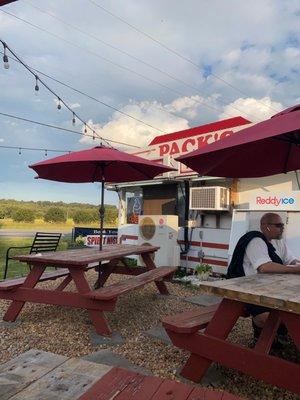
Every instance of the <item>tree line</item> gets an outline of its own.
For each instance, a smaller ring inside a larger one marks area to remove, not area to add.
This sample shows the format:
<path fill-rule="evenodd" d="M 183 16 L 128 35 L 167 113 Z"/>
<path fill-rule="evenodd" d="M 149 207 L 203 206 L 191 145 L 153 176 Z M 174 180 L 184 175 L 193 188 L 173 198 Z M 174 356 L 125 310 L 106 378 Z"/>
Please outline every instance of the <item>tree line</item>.
<path fill-rule="evenodd" d="M 73 219 L 74 223 L 79 224 L 83 224 L 97 222 L 99 221 L 99 206 L 90 204 L 72 203 L 41 201 L 36 202 L 32 201 L 27 202 L 23 201 L 0 199 L 0 219 L 9 218 L 16 222 L 33 222 L 37 219 L 42 219 L 46 222 L 51 223 L 63 223 L 67 221 L 67 219 Z M 118 210 L 116 206 L 110 205 L 105 205 L 105 224 L 114 224 L 117 222 Z"/>

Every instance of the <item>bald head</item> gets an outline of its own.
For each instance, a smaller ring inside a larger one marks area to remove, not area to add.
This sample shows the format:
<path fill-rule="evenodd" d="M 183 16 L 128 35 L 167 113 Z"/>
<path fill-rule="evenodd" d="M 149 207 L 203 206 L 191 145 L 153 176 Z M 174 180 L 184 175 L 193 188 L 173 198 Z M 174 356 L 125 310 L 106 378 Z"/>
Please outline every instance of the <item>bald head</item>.
<path fill-rule="evenodd" d="M 272 223 L 274 220 L 275 219 L 281 218 L 278 214 L 274 213 L 270 213 L 272 212 L 268 213 L 267 213 L 262 216 L 260 222 L 261 225 L 264 224 Z"/>
<path fill-rule="evenodd" d="M 284 226 L 283 222 L 281 218 L 278 214 L 274 213 L 267 213 L 262 216 L 262 217 L 260 221 L 260 225 L 262 233 L 265 235 L 268 240 L 277 239 L 281 239 L 283 234 Z"/>

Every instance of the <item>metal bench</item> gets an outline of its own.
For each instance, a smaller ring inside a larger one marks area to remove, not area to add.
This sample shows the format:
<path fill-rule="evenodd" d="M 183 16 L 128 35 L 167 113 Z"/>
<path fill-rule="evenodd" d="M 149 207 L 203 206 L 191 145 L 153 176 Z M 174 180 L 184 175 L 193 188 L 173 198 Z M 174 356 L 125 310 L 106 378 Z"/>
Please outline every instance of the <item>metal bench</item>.
<path fill-rule="evenodd" d="M 45 252 L 56 251 L 62 234 L 61 233 L 43 232 L 36 232 L 35 236 L 31 245 L 27 246 L 13 246 L 8 248 L 6 252 L 6 259 L 4 272 L 3 279 L 6 279 L 8 270 L 9 262 L 14 256 L 10 256 L 11 250 L 19 249 L 17 250 L 25 249 L 29 249 L 29 254 L 40 253 Z"/>

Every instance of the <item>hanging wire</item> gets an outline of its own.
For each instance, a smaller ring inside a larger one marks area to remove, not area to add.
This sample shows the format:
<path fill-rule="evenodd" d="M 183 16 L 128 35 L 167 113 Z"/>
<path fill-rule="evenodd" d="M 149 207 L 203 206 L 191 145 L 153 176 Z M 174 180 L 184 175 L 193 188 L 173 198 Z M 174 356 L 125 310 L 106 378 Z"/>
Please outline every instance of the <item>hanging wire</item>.
<path fill-rule="evenodd" d="M 143 35 L 163 48 L 168 51 L 172 53 L 178 57 L 194 66 L 198 71 L 200 67 L 201 69 L 201 65 L 199 65 L 187 57 L 181 54 L 177 51 L 171 48 L 149 34 L 143 31 L 127 21 L 123 18 L 115 14 L 93 0 L 87 0 L 91 3 L 113 17 L 119 20 L 130 27 L 137 32 Z M 210 75 L 238 92 L 247 97 L 247 93 L 246 93 L 236 86 L 229 82 L 223 78 L 211 72 Z M 257 100 L 259 103 L 273 111 L 278 112 L 278 110 L 269 105 L 266 104 L 261 101 Z"/>
<path fill-rule="evenodd" d="M 69 107 L 67 103 L 48 86 L 30 67 L 23 61 L 17 55 L 7 44 L 7 43 L 0 39 L 1 44 L 2 43 L 6 57 L 7 57 L 6 52 L 7 51 L 8 51 L 27 69 L 35 78 L 37 80 L 51 93 L 55 96 L 58 101 L 58 103 L 57 107 L 60 111 L 61 107 L 61 103 L 62 104 L 79 120 L 92 131 L 94 135 L 98 137 L 100 139 L 104 140 L 108 147 L 113 147 L 110 143 L 103 138 L 90 126 L 76 113 Z M 3 58 L 4 60 L 4 55 Z"/>
<path fill-rule="evenodd" d="M 108 47 L 113 49 L 118 52 L 125 55 L 130 58 L 141 63 L 167 77 L 178 82 L 195 91 L 202 96 L 207 96 L 207 93 L 199 92 L 198 88 L 175 76 L 137 57 L 103 40 L 98 37 L 83 30 L 54 15 L 27 1 L 30 6 L 47 15 L 57 20 L 63 24 L 68 26 L 75 30 L 79 31 L 82 34 L 92 38 L 97 41 Z M 245 113 L 246 112 L 233 105 L 230 105 L 230 108 L 237 110 L 239 112 Z M 220 99 L 218 100 L 226 106 L 225 102 Z M 252 116 L 248 114 L 251 118 L 257 120 L 257 118 Z M 265 107 L 271 107 L 265 104 L 264 104 Z"/>
<path fill-rule="evenodd" d="M 36 124 L 42 126 L 51 128 L 64 131 L 75 134 L 83 136 L 87 136 L 92 138 L 93 136 L 89 134 L 84 134 L 84 133 L 69 129 L 49 124 L 28 119 L 14 115 L 0 112 L 0 116 L 1 115 L 18 120 L 24 121 L 29 123 Z M 133 145 L 118 141 L 110 140 L 112 139 L 106 139 L 108 140 L 113 143 L 114 143 L 127 146 L 136 148 L 140 148 L 140 146 Z M 100 140 L 102 139 L 96 138 Z"/>
<path fill-rule="evenodd" d="M 37 73 L 59 84 L 72 90 L 73 91 L 82 95 L 117 112 L 118 113 L 134 120 L 141 123 L 146 126 L 150 127 L 150 128 L 155 130 L 166 134 L 167 132 L 146 122 L 127 113 L 92 96 L 80 90 L 75 88 L 70 85 L 55 78 L 49 75 L 44 73 L 41 71 L 30 66 L 31 69 Z M 157 109 L 159 109 L 164 112 L 178 117 L 182 117 L 181 116 L 173 112 L 168 111 L 165 109 L 156 105 Z M 18 60 L 11 56 L 8 58 L 11 59 L 16 62 L 20 62 Z M 0 53 L 2 53 L 1 50 Z"/>
<path fill-rule="evenodd" d="M 70 153 L 71 152 L 70 150 L 54 149 L 37 148 L 18 146 L 12 146 L 0 145 L 0 148 L 6 149 L 10 149 L 17 150 L 19 155 L 21 155 L 23 150 L 28 151 L 40 151 L 44 152 L 45 156 L 48 156 L 48 152 L 66 153 Z"/>
<path fill-rule="evenodd" d="M 62 41 L 68 43 L 68 44 L 85 51 L 117 67 L 134 74 L 150 82 L 158 85 L 181 96 L 187 96 L 181 92 L 162 83 L 161 83 L 125 66 L 112 61 L 92 51 L 82 47 L 61 37 L 58 35 L 51 32 L 32 23 L 9 12 L 2 10 L 0 11 L 25 23 L 52 36 L 57 38 Z M 221 111 L 230 118 L 232 118 L 232 115 L 218 108 L 208 104 L 205 100 L 201 101 L 196 99 L 192 99 L 193 102 L 212 110 L 219 112 Z M 255 117 L 251 117 L 253 122 L 261 122 Z M 230 106 L 232 107 L 238 109 L 234 106 Z"/>

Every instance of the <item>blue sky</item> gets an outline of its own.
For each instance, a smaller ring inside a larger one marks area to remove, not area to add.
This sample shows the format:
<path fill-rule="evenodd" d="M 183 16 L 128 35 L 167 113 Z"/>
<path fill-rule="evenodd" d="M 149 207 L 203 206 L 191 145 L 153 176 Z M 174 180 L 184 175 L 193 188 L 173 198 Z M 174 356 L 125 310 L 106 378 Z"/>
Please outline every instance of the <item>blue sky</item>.
<path fill-rule="evenodd" d="M 298 1 L 255 0 L 248 4 L 237 0 L 201 2 L 192 0 L 186 2 L 162 1 L 147 1 L 67 0 L 63 2 L 56 0 L 21 0 L 0 8 L 0 37 L 30 66 L 135 118 L 131 118 L 41 75 L 47 84 L 77 113 L 105 138 L 143 147 L 154 137 L 163 132 L 171 132 L 234 116 L 241 115 L 253 121 L 260 121 L 282 109 L 299 102 L 300 28 L 299 20 L 300 6 Z M 27 200 L 57 200 L 99 203 L 99 184 L 76 185 L 34 180 L 34 172 L 27 168 L 29 164 L 45 159 L 45 151 L 22 151 L 0 148 L 0 198 L 13 198 Z M 8 71 L 0 65 L 0 112 L 84 132 L 82 124 L 71 125 L 72 115 L 65 109 L 57 111 L 55 97 L 41 86 L 38 95 L 34 94 L 35 79 L 21 66 L 12 60 Z M 49 149 L 77 150 L 97 145 L 90 138 L 27 123 L 0 115 L 0 145 Z M 106 202 L 117 204 L 116 193 L 106 192 Z M 132 149 L 123 145 L 112 144 L 120 149 Z M 48 158 L 59 154 L 48 152 Z"/>

